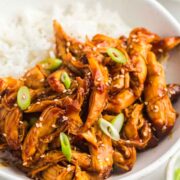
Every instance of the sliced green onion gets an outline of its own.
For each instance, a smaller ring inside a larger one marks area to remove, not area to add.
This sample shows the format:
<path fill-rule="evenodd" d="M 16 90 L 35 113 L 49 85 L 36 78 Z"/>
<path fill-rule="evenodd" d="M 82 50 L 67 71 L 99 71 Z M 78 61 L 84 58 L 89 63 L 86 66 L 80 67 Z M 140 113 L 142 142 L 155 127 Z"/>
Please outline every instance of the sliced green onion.
<path fill-rule="evenodd" d="M 55 70 L 59 67 L 61 67 L 59 66 L 63 63 L 62 62 L 60 59 L 56 58 L 47 58 L 47 59 L 41 62 L 41 66 L 42 65 L 44 69 L 51 70 Z"/>
<path fill-rule="evenodd" d="M 31 102 L 31 98 L 29 89 L 27 88 L 29 87 L 23 86 L 18 90 L 17 97 L 17 103 L 21 110 L 24 110 L 28 108 Z"/>
<path fill-rule="evenodd" d="M 118 132 L 114 126 L 109 122 L 102 118 L 100 118 L 98 122 L 100 127 L 104 134 L 105 134 L 111 138 L 112 139 L 116 141 L 120 139 L 120 136 Z"/>
<path fill-rule="evenodd" d="M 119 133 L 120 133 L 121 130 L 123 126 L 124 120 L 124 115 L 125 114 L 121 113 L 117 115 L 111 122 L 112 125 L 116 128 Z"/>
<path fill-rule="evenodd" d="M 69 76 L 66 72 L 63 72 L 61 75 L 61 81 L 65 86 L 66 89 L 69 89 L 71 85 L 71 80 Z"/>
<path fill-rule="evenodd" d="M 60 137 L 61 149 L 63 153 L 69 162 L 70 160 L 71 162 L 71 156 L 72 156 L 71 152 L 71 148 L 68 136 L 64 133 L 62 133 L 64 132 L 60 133 Z"/>
<path fill-rule="evenodd" d="M 127 58 L 125 56 L 122 52 L 115 48 L 109 48 L 107 49 L 107 53 L 111 58 L 112 60 L 118 63 L 125 64 L 127 62 Z"/>
<path fill-rule="evenodd" d="M 180 180 L 180 168 L 179 168 L 175 170 L 174 176 L 174 180 Z"/>

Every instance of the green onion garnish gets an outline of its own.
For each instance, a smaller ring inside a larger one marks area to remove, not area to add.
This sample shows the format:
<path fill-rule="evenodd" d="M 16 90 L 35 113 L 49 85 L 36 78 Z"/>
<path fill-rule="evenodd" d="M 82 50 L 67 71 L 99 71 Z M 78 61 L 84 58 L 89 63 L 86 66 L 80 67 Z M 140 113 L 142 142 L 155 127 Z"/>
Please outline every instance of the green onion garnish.
<path fill-rule="evenodd" d="M 109 48 L 107 49 L 107 53 L 111 58 L 112 60 L 118 63 L 125 64 L 127 62 L 127 58 L 125 56 L 122 52 L 115 48 Z"/>
<path fill-rule="evenodd" d="M 180 180 L 180 168 L 179 168 L 175 170 L 174 176 L 174 180 Z"/>
<path fill-rule="evenodd" d="M 66 89 L 69 89 L 71 85 L 71 80 L 69 76 L 66 72 L 63 72 L 61 75 L 61 81 L 65 86 Z"/>
<path fill-rule="evenodd" d="M 71 148 L 68 136 L 64 133 L 62 132 L 61 131 L 60 136 L 61 149 L 63 153 L 69 162 L 70 160 L 71 162 L 71 156 L 72 156 L 71 152 Z"/>
<path fill-rule="evenodd" d="M 105 134 L 111 138 L 112 139 L 116 141 L 120 139 L 120 136 L 116 128 L 109 122 L 102 118 L 100 118 L 98 122 L 100 127 L 104 134 Z"/>
<path fill-rule="evenodd" d="M 29 87 L 23 86 L 18 90 L 17 97 L 17 103 L 21 110 L 24 110 L 28 108 L 31 102 L 31 98 L 29 89 L 27 88 Z"/>
<path fill-rule="evenodd" d="M 61 60 L 57 58 L 48 58 L 42 61 L 41 62 L 42 67 L 47 70 L 56 70 L 59 66 L 60 68 L 61 63 L 62 65 L 62 60 Z"/>
<path fill-rule="evenodd" d="M 116 128 L 119 133 L 120 133 L 121 130 L 123 126 L 124 120 L 124 115 L 125 114 L 121 113 L 117 115 L 111 122 L 112 125 Z"/>

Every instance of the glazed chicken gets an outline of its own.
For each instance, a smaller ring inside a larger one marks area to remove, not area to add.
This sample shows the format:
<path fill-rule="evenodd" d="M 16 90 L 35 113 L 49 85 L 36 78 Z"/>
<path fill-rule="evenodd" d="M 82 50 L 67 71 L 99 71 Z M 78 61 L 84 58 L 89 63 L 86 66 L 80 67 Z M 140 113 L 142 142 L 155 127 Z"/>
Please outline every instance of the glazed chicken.
<path fill-rule="evenodd" d="M 19 79 L 9 77 L 0 79 L 0 150 L 9 152 L 17 159 L 14 165 L 26 173 L 28 177 L 35 179 L 46 180 L 102 180 L 107 178 L 114 173 L 124 173 L 130 171 L 133 167 L 136 161 L 136 155 L 142 151 L 156 146 L 160 140 L 168 135 L 173 127 L 177 118 L 177 114 L 172 104 L 179 97 L 180 87 L 178 84 L 166 84 L 165 73 L 163 67 L 158 60 L 160 56 L 174 48 L 180 44 L 180 37 L 170 37 L 162 38 L 156 34 L 144 28 L 137 28 L 131 31 L 129 37 L 121 36 L 118 38 L 114 38 L 99 34 L 96 35 L 91 39 L 86 38 L 86 42 L 81 42 L 67 35 L 59 23 L 55 20 L 53 23 L 56 49 L 55 50 L 55 57 L 49 57 L 45 60 L 40 62 L 34 67 L 30 69 Z M 11 162 L 10 158 L 6 159 Z"/>

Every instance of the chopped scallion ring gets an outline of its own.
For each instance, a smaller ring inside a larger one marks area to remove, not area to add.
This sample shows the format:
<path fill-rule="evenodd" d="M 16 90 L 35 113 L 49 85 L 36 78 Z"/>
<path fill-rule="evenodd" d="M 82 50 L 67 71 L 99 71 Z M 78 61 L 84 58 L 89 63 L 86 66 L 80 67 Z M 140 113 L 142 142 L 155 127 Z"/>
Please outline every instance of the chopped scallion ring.
<path fill-rule="evenodd" d="M 98 122 L 100 127 L 104 134 L 105 134 L 111 138 L 112 139 L 116 141 L 118 141 L 120 138 L 120 136 L 118 132 L 114 126 L 109 122 L 102 118 L 100 118 Z"/>
<path fill-rule="evenodd" d="M 121 113 L 117 115 L 111 122 L 112 125 L 116 128 L 119 133 L 120 133 L 121 130 L 123 126 L 124 120 L 124 115 L 125 114 Z"/>
<path fill-rule="evenodd" d="M 180 168 L 179 168 L 175 170 L 174 176 L 174 180 L 180 180 Z"/>
<path fill-rule="evenodd" d="M 43 68 L 49 70 L 53 70 L 51 71 L 58 69 L 56 68 L 60 67 L 61 63 L 62 65 L 62 60 L 61 60 L 57 58 L 47 58 L 47 59 L 41 62 L 41 64 Z"/>
<path fill-rule="evenodd" d="M 118 63 L 125 64 L 127 62 L 127 58 L 125 56 L 122 52 L 115 48 L 109 48 L 107 49 L 107 53 L 111 58 L 112 60 Z"/>
<path fill-rule="evenodd" d="M 69 89 L 71 85 L 71 80 L 69 76 L 66 72 L 63 72 L 61 75 L 61 81 L 65 86 L 66 89 Z"/>
<path fill-rule="evenodd" d="M 69 143 L 69 138 L 68 137 L 65 133 L 61 132 L 60 135 L 60 140 L 62 153 L 64 154 L 68 161 L 71 161 L 71 155 L 72 157 L 70 142 Z"/>
<path fill-rule="evenodd" d="M 30 92 L 28 88 L 29 87 L 23 86 L 18 90 L 17 97 L 17 103 L 21 110 L 26 110 L 29 106 L 31 102 L 31 99 Z"/>

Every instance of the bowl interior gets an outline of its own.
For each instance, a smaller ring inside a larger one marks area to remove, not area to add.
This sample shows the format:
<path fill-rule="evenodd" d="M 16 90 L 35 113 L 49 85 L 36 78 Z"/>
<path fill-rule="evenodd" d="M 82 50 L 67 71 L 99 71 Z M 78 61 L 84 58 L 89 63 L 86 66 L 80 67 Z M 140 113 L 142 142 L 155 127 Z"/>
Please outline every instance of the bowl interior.
<path fill-rule="evenodd" d="M 177 23 L 168 15 L 164 9 L 160 7 L 157 3 L 150 0 L 133 0 L 135 1 L 127 0 L 113 0 L 115 1 L 107 0 L 101 0 L 99 1 L 107 10 L 107 8 L 113 11 L 117 11 L 119 14 L 130 27 L 134 27 L 141 26 L 148 28 L 153 31 L 163 36 L 180 35 L 180 29 Z M 113 180 L 121 178 L 124 179 L 132 179 L 137 178 L 149 172 L 162 161 L 168 156 L 172 153 L 172 148 L 176 148 L 174 147 L 177 146 L 177 142 L 180 136 L 180 121 L 177 121 L 171 135 L 166 138 L 156 147 L 147 151 L 138 154 L 137 161 L 133 169 L 129 172 L 123 175 L 117 176 L 113 176 L 109 179 Z M 60 7 L 66 2 L 56 0 L 52 1 L 44 0 L 30 0 L 32 1 L 24 0 L 22 1 L 0 0 L 0 12 L 1 18 L 11 14 L 15 10 L 19 9 L 19 10 L 27 8 L 45 8 L 57 3 Z M 180 61 L 179 62 L 180 54 L 180 47 L 171 53 L 168 61 L 167 66 L 166 72 L 167 82 L 180 83 L 179 73 Z M 5 167 L 0 169 L 0 176 L 9 178 L 13 176 L 13 179 L 25 179 L 25 177 L 15 169 Z M 95 3 L 98 1 L 83 0 L 81 2 L 86 4 L 89 8 L 92 8 L 92 2 Z M 176 103 L 175 107 L 178 113 L 180 109 L 180 103 Z M 10 8 L 7 12 L 7 5 Z"/>

